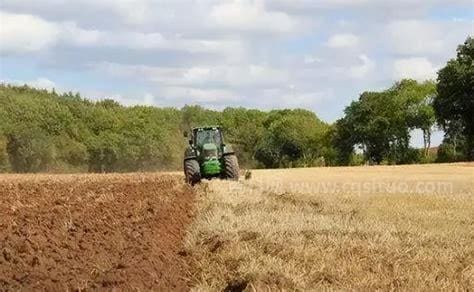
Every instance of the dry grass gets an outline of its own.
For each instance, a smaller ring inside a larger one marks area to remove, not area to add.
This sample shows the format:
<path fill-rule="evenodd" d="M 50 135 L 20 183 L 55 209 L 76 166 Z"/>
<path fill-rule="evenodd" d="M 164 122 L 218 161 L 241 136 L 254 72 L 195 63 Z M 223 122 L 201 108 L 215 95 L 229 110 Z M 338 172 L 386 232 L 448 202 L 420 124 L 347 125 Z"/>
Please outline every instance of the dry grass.
<path fill-rule="evenodd" d="M 280 289 L 285 290 L 397 289 L 408 290 L 468 290 L 474 286 L 474 215 L 474 164 L 456 164 L 452 165 L 436 165 L 389 167 L 330 168 L 254 171 L 251 180 L 237 183 L 217 180 L 200 185 L 199 214 L 189 231 L 186 241 L 186 248 L 192 256 L 193 273 L 190 277 L 195 290 L 220 290 L 227 288 L 254 290 Z"/>

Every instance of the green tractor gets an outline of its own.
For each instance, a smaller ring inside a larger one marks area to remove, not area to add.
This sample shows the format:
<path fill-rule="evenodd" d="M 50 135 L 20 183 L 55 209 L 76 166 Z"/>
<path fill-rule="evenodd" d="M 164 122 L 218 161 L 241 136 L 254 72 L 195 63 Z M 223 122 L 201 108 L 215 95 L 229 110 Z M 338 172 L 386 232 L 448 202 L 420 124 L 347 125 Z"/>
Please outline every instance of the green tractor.
<path fill-rule="evenodd" d="M 210 179 L 217 178 L 235 180 L 239 180 L 239 167 L 237 158 L 231 146 L 224 144 L 223 135 L 220 127 L 201 127 L 193 128 L 190 140 L 184 156 L 184 170 L 186 181 L 192 185 L 200 182 L 202 178 Z M 187 132 L 184 137 L 188 137 Z"/>

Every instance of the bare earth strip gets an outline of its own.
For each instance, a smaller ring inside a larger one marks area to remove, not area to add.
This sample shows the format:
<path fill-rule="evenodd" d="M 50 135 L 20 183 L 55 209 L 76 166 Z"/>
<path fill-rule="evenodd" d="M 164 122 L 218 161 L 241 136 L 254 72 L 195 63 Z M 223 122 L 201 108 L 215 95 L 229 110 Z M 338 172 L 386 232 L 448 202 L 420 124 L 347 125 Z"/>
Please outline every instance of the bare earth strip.
<path fill-rule="evenodd" d="M 186 271 L 187 267 L 182 254 L 182 243 L 186 227 L 191 222 L 195 191 L 183 183 L 182 176 L 154 174 L 107 175 L 1 175 L 0 181 L 0 290 L 19 290 L 58 291 L 92 289 L 154 290 L 169 291 L 187 290 Z"/>
<path fill-rule="evenodd" d="M 185 242 L 192 266 L 191 285 L 198 290 L 258 290 L 269 289 L 302 290 L 339 289 L 468 290 L 474 287 L 474 164 L 455 164 L 451 165 L 437 165 L 377 167 L 328 168 L 254 171 L 251 180 L 238 183 L 214 180 L 199 186 L 198 217 L 190 228 Z"/>

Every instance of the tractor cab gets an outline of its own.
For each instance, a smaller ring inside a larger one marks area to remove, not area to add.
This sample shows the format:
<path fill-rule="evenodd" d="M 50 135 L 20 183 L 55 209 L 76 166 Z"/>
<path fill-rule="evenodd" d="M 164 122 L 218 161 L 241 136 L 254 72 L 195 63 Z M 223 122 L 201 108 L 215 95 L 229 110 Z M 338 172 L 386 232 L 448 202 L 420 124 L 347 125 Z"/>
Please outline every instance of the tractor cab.
<path fill-rule="evenodd" d="M 203 153 L 203 156 L 207 157 L 211 156 L 218 157 L 222 151 L 223 144 L 223 140 L 222 133 L 219 127 L 208 127 L 204 128 L 193 128 L 193 144 L 199 151 Z"/>

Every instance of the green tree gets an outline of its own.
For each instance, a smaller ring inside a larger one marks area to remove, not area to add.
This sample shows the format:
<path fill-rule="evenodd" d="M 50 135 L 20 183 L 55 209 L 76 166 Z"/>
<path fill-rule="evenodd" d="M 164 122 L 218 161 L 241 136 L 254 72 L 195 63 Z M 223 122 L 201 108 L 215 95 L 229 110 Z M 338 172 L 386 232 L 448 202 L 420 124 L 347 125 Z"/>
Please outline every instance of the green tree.
<path fill-rule="evenodd" d="M 352 102 L 350 106 L 345 109 L 345 121 L 339 124 L 349 127 L 345 132 L 351 132 L 351 136 L 347 137 L 354 145 L 359 144 L 364 151 L 367 159 L 378 164 L 385 158 L 389 156 L 390 152 L 391 144 L 395 144 L 394 138 L 397 136 L 394 132 L 396 116 L 393 94 L 385 92 L 380 93 L 372 92 L 364 92 L 361 96 L 358 101 Z"/>
<path fill-rule="evenodd" d="M 427 81 L 420 83 L 414 80 L 409 80 L 405 79 L 395 84 L 392 89 L 395 91 L 398 98 L 402 99 L 405 108 L 403 110 L 406 116 L 407 127 L 411 130 L 416 129 L 420 129 L 423 134 L 423 140 L 424 144 L 423 151 L 424 156 L 426 157 L 431 144 L 431 136 L 435 121 L 435 117 L 434 110 L 432 106 L 432 100 L 436 93 L 436 84 L 432 81 Z"/>
<path fill-rule="evenodd" d="M 437 95 L 434 100 L 433 104 L 438 122 L 446 132 L 453 132 L 452 128 L 460 127 L 467 143 L 465 152 L 468 159 L 474 160 L 474 66 L 473 62 L 474 56 L 474 38 L 468 37 L 462 46 L 461 44 L 457 50 L 457 57 L 449 61 L 438 73 Z"/>
<path fill-rule="evenodd" d="M 425 148 L 429 149 L 431 130 L 433 123 L 433 117 L 429 100 L 434 91 L 434 86 L 432 82 L 427 82 L 420 84 L 412 80 L 402 80 L 387 90 L 380 92 L 364 92 L 357 101 L 352 102 L 345 110 L 345 117 L 336 122 L 335 132 L 332 137 L 332 142 L 336 150 L 338 163 L 348 164 L 356 147 L 362 148 L 367 161 L 379 164 L 385 161 L 389 163 L 410 163 L 417 162 L 419 158 L 415 149 L 410 148 L 410 131 L 415 128 L 421 128 L 425 134 Z"/>
<path fill-rule="evenodd" d="M 76 140 L 65 134 L 54 137 L 53 142 L 55 149 L 55 164 L 59 171 L 76 171 L 74 170 L 82 171 L 87 170 L 86 166 L 89 159 L 87 150 L 87 146 L 82 142 Z"/>
<path fill-rule="evenodd" d="M 7 139 L 5 136 L 1 135 L 0 136 L 0 172 L 5 172 L 9 171 L 10 167 L 9 163 L 9 159 L 7 149 Z"/>
<path fill-rule="evenodd" d="M 117 170 L 116 167 L 119 160 L 119 145 L 120 137 L 118 134 L 111 131 L 103 131 L 97 135 L 90 138 L 91 139 L 87 142 L 88 152 L 88 168 L 90 172 L 96 172 L 100 173 L 107 172 L 112 172 Z"/>
<path fill-rule="evenodd" d="M 304 110 L 295 110 L 272 111 L 263 125 L 268 127 L 257 147 L 255 158 L 268 167 L 314 166 L 323 155 L 323 138 L 329 129 L 327 125 L 318 119 L 314 113 Z"/>
<path fill-rule="evenodd" d="M 219 124 L 224 128 L 225 138 L 226 142 L 232 145 L 237 153 L 240 166 L 251 168 L 257 166 L 255 159 L 255 153 L 258 142 L 262 139 L 265 129 L 263 125 L 267 114 L 261 111 L 241 108 L 226 108 L 219 117 Z"/>
<path fill-rule="evenodd" d="M 337 120 L 330 132 L 330 142 L 335 152 L 334 164 L 339 165 L 349 165 L 354 151 L 354 146 L 356 143 L 356 135 L 354 135 L 353 125 L 349 123 L 348 118 L 344 118 Z"/>
<path fill-rule="evenodd" d="M 16 129 L 15 133 L 12 133 L 8 135 L 7 151 L 9 156 L 12 169 L 15 172 L 23 173 L 32 172 L 48 171 L 49 168 L 54 160 L 54 148 L 50 137 L 45 132 L 40 129 L 30 128 L 24 128 L 22 129 Z"/>
<path fill-rule="evenodd" d="M 218 124 L 218 118 L 219 114 L 218 112 L 206 109 L 200 106 L 192 106 L 186 105 L 181 109 L 182 115 L 182 130 L 189 132 L 193 127 L 207 125 L 209 126 Z"/>

